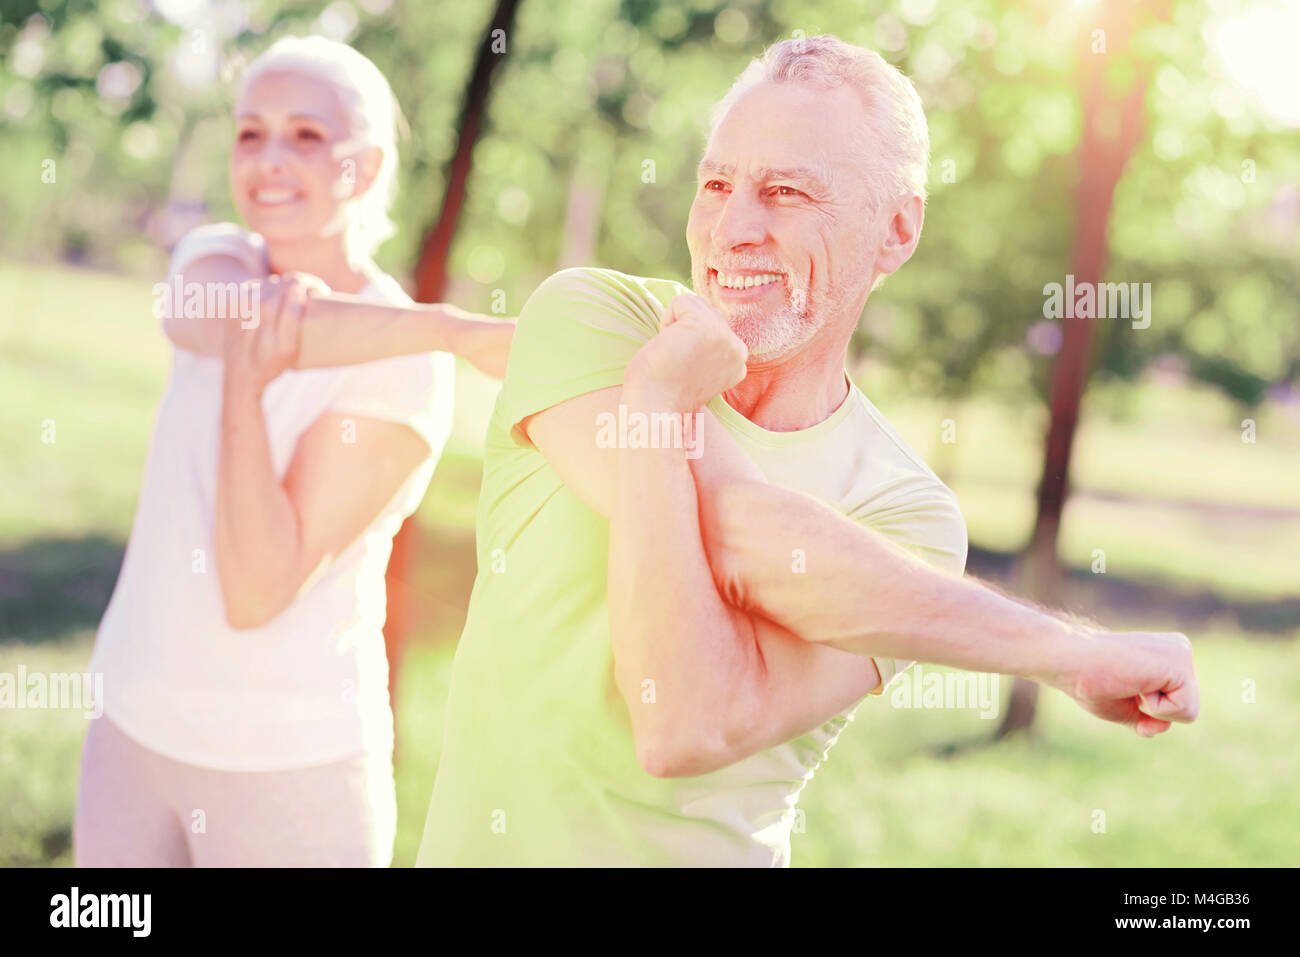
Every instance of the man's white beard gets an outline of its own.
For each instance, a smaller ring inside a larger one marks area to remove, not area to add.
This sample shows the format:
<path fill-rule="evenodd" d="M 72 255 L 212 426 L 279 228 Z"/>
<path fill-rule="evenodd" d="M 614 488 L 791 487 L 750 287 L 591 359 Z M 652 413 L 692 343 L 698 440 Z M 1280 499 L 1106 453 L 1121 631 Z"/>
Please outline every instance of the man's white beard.
<path fill-rule="evenodd" d="M 806 291 L 794 288 L 776 311 L 767 312 L 759 306 L 748 304 L 718 304 L 719 309 L 727 320 L 732 330 L 747 346 L 750 358 L 770 361 L 787 355 L 812 339 L 823 324 L 808 308 Z"/>

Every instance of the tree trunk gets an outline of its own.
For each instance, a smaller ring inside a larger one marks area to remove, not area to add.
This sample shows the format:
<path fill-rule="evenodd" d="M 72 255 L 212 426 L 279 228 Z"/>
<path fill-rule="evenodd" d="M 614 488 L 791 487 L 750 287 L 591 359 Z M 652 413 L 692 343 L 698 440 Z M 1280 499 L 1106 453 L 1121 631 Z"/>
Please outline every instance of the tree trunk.
<path fill-rule="evenodd" d="M 557 269 L 591 264 L 595 258 L 602 208 L 610 170 L 613 166 L 609 148 L 592 137 L 578 148 L 570 178 L 569 195 L 565 216 L 562 247 Z"/>
<path fill-rule="evenodd" d="M 1134 82 L 1120 99 L 1102 75 L 1111 55 L 1127 56 L 1135 9 L 1125 0 L 1108 0 L 1101 19 L 1106 52 L 1093 52 L 1097 39 L 1092 30 L 1081 54 L 1080 74 L 1084 112 L 1076 209 L 1076 229 L 1072 262 L 1075 289 L 1101 281 L 1107 254 L 1107 229 L 1114 191 L 1128 159 L 1143 133 L 1143 110 L 1149 74 L 1146 64 L 1136 62 Z M 1057 607 L 1061 602 L 1061 584 L 1057 553 L 1058 530 L 1067 496 L 1070 459 L 1092 348 L 1095 319 L 1073 317 L 1072 303 L 1066 303 L 1062 347 L 1054 367 L 1050 392 L 1050 423 L 1045 443 L 1035 527 L 1021 564 L 1018 591 L 1040 603 Z M 1016 730 L 1030 730 L 1035 717 L 1038 686 L 1019 677 L 1014 682 L 1006 715 L 995 737 L 1001 738 Z"/>
<path fill-rule="evenodd" d="M 510 33 L 520 0 L 499 0 L 494 16 L 485 31 L 463 98 L 458 123 L 458 140 L 439 213 L 424 235 L 415 269 L 416 301 L 426 303 L 442 301 L 446 284 L 448 255 L 464 202 L 473 148 L 477 140 L 490 89 L 492 74 L 507 53 Z M 386 577 L 387 599 L 387 618 L 384 632 L 389 668 L 389 691 L 396 721 L 396 692 L 398 676 L 415 615 L 415 575 L 419 546 L 418 526 L 413 515 L 405 522 L 395 538 Z"/>

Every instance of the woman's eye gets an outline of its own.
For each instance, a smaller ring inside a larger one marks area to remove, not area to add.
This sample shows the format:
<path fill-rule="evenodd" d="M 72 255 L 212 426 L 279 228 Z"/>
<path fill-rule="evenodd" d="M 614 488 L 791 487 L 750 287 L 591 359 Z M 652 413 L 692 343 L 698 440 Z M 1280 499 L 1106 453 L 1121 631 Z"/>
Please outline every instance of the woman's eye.
<path fill-rule="evenodd" d="M 310 129 L 302 129 L 298 131 L 298 140 L 313 142 L 319 142 L 323 140 L 321 134 L 314 130 Z"/>
<path fill-rule="evenodd" d="M 238 142 L 249 142 L 257 138 L 258 134 L 257 130 L 246 129 L 239 132 L 238 137 Z"/>

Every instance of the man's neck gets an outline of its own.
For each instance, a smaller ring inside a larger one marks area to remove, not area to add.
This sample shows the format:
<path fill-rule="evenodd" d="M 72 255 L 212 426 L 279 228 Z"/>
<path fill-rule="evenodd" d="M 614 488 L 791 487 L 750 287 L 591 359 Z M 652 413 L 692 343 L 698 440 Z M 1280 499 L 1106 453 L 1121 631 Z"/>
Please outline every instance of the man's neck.
<path fill-rule="evenodd" d="M 844 403 L 849 392 L 845 369 L 847 346 L 846 342 L 843 347 L 814 353 L 803 350 L 772 364 L 751 363 L 746 376 L 737 386 L 722 395 L 728 405 L 759 427 L 776 432 L 791 432 L 809 428 L 827 419 Z"/>

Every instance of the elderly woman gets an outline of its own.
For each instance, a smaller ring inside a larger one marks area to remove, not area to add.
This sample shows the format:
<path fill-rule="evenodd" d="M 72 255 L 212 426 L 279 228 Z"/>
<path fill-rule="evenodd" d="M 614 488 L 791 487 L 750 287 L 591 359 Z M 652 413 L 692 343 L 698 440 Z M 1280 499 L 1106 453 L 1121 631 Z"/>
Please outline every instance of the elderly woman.
<path fill-rule="evenodd" d="M 454 351 L 501 376 L 513 328 L 445 306 L 415 306 L 370 257 L 393 229 L 387 215 L 395 184 L 397 107 L 388 83 L 373 63 L 346 45 L 314 37 L 282 39 L 251 64 L 242 80 L 230 168 L 235 204 L 249 229 L 226 224 L 195 229 L 175 248 L 161 312 L 175 346 L 170 381 L 157 413 L 141 495 L 120 578 L 98 633 L 90 669 L 104 675 L 104 716 L 91 725 L 84 748 L 74 835 L 77 863 L 90 866 L 389 865 L 397 816 L 392 763 L 393 731 L 382 630 L 386 615 L 384 577 L 394 534 L 420 502 L 452 425 Z M 201 295 L 238 283 L 243 299 Z M 210 314 L 236 300 L 238 316 Z"/>

